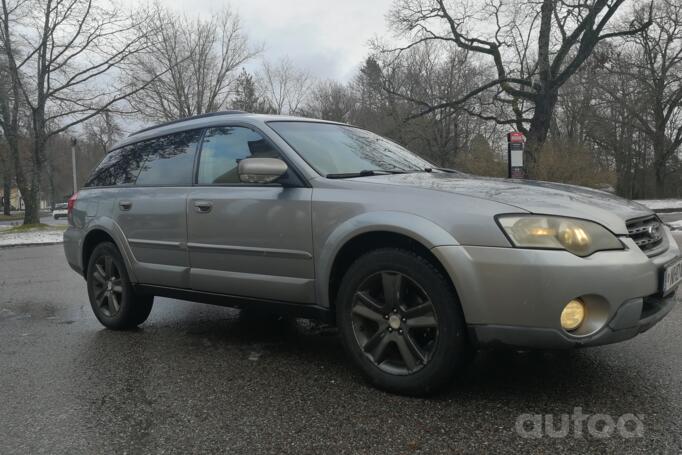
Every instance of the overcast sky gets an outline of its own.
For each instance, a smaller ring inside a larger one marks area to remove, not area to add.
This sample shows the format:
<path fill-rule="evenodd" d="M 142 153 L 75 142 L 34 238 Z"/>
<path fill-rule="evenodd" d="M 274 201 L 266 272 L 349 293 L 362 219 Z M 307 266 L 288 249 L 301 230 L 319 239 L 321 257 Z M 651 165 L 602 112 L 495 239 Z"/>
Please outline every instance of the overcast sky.
<path fill-rule="evenodd" d="M 375 36 L 386 34 L 386 14 L 394 0 L 234 0 L 228 3 L 240 14 L 245 29 L 253 43 L 262 43 L 265 47 L 264 57 L 273 61 L 287 55 L 301 68 L 306 68 L 315 76 L 321 78 L 332 78 L 346 81 L 351 77 L 368 53 L 368 41 Z M 209 14 L 225 4 L 226 0 L 162 0 L 163 4 L 193 14 Z"/>

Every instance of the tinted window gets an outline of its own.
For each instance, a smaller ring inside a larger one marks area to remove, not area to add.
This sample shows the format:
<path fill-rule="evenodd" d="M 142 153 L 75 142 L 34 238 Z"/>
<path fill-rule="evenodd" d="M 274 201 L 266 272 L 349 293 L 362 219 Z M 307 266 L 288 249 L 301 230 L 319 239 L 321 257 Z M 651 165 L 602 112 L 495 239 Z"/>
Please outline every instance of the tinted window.
<path fill-rule="evenodd" d="M 134 183 L 140 168 L 143 157 L 131 146 L 127 146 L 110 152 L 92 173 L 85 187 L 123 185 Z"/>
<path fill-rule="evenodd" d="M 196 148 L 201 133 L 200 129 L 166 136 L 133 145 L 139 154 L 145 158 L 136 182 L 137 185 L 192 185 L 192 171 Z"/>
<path fill-rule="evenodd" d="M 238 163 L 243 159 L 255 157 L 262 158 L 280 158 L 279 153 L 258 133 L 250 129 L 242 127 L 221 127 L 209 129 L 204 138 L 200 160 L 198 180 L 199 184 L 231 184 L 240 183 L 238 172 Z"/>

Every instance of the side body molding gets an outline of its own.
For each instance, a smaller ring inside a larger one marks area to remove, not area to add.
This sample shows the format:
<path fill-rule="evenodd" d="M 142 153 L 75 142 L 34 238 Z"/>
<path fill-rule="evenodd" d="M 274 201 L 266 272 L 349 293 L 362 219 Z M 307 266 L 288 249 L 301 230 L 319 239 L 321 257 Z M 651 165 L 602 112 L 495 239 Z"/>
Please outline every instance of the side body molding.
<path fill-rule="evenodd" d="M 372 232 L 389 232 L 403 235 L 421 243 L 424 247 L 431 249 L 440 246 L 456 246 L 460 244 L 451 234 L 430 220 L 407 212 L 387 211 L 378 211 L 361 214 L 347 220 L 339 225 L 323 240 L 318 244 L 317 252 L 322 252 L 316 263 L 316 292 L 318 305 L 326 308 L 330 308 L 329 295 L 329 284 L 333 263 L 338 253 L 347 242 L 360 235 Z"/>

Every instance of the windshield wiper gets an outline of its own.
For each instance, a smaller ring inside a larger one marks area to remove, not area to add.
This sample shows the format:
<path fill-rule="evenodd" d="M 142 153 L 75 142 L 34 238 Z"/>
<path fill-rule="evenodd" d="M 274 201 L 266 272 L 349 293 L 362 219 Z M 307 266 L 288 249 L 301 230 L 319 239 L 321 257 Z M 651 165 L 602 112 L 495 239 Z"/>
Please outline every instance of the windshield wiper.
<path fill-rule="evenodd" d="M 434 167 L 435 168 L 431 168 L 431 171 L 427 170 L 427 172 L 433 171 L 434 170 L 447 173 L 457 174 L 461 175 L 465 175 L 465 173 L 461 171 L 459 171 L 455 169 L 446 168 Z"/>
<path fill-rule="evenodd" d="M 340 179 L 347 178 L 362 177 L 379 175 L 402 174 L 406 172 L 402 171 L 394 171 L 382 170 L 363 170 L 358 172 L 348 173 L 336 173 L 328 174 L 324 177 L 331 179 Z"/>

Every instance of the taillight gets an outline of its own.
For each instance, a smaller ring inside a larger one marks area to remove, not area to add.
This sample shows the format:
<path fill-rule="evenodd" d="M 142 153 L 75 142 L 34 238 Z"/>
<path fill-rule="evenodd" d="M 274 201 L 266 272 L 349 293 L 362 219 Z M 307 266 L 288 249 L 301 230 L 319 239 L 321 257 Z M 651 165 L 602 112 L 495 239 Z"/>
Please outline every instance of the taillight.
<path fill-rule="evenodd" d="M 69 219 L 71 219 L 72 212 L 74 208 L 76 201 L 78 197 L 78 193 L 76 192 L 68 199 L 67 206 L 67 214 Z"/>

